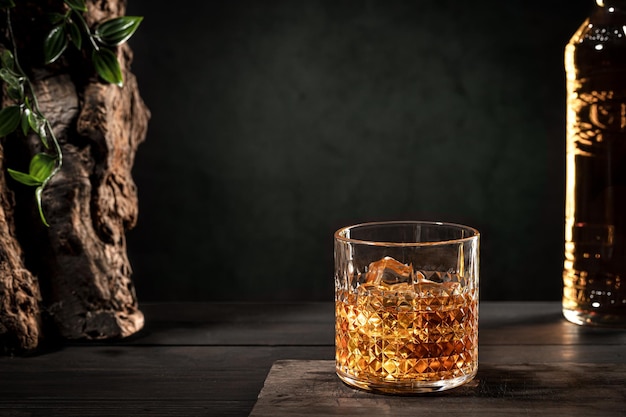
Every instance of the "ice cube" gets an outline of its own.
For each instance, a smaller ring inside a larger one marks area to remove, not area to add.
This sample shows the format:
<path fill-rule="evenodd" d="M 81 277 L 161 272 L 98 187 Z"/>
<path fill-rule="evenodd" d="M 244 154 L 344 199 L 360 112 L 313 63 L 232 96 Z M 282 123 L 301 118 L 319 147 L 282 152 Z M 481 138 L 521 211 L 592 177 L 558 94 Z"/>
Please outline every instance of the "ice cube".
<path fill-rule="evenodd" d="M 414 290 L 418 295 L 420 297 L 446 297 L 460 295 L 461 293 L 461 285 L 457 282 L 450 282 L 438 283 L 427 279 L 423 279 L 413 285 Z"/>
<path fill-rule="evenodd" d="M 460 295 L 462 291 L 462 287 L 460 283 L 459 282 L 449 281 L 450 282 L 445 282 L 442 284 L 446 289 L 446 290 L 450 296 Z"/>
<path fill-rule="evenodd" d="M 403 283 L 407 283 L 411 284 L 413 281 L 413 269 L 411 265 L 404 264 L 391 257 L 385 257 L 377 261 L 370 263 L 365 279 L 366 283 L 381 285 L 391 285 Z"/>

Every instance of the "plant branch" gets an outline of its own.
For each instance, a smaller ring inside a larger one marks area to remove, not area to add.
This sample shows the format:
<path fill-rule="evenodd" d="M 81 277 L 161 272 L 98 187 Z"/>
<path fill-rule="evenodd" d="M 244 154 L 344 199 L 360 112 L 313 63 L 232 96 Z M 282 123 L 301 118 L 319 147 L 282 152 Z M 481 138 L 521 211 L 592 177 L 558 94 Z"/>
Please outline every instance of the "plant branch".
<path fill-rule="evenodd" d="M 46 226 L 49 226 L 42 211 L 41 195 L 47 184 L 61 169 L 63 162 L 63 156 L 61 147 L 48 120 L 43 114 L 40 109 L 37 97 L 33 84 L 19 63 L 19 59 L 16 40 L 14 34 L 11 18 L 10 9 L 7 9 L 7 26 L 13 50 L 13 57 L 16 69 L 25 82 L 29 90 L 35 112 L 40 119 L 44 121 L 43 132 L 35 132 L 46 149 L 49 146 L 42 136 L 46 134 L 47 130 L 55 149 L 56 159 L 55 167 L 52 171 L 43 181 L 36 191 L 36 198 L 41 219 Z"/>
<path fill-rule="evenodd" d="M 95 40 L 87 23 L 81 13 L 73 9 L 72 8 L 72 13 L 76 16 L 77 16 L 84 30 L 88 36 L 90 42 L 95 51 L 99 51 L 100 47 Z"/>

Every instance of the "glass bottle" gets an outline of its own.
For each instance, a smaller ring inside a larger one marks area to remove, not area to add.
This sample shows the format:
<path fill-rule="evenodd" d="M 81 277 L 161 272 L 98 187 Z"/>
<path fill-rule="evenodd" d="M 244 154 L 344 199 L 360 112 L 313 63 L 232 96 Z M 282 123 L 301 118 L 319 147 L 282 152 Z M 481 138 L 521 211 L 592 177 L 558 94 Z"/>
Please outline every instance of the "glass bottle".
<path fill-rule="evenodd" d="M 567 124 L 565 242 L 563 313 L 566 319 L 577 324 L 618 327 L 626 327 L 626 0 L 596 0 L 596 5 L 591 15 L 576 32 L 565 48 L 565 66 L 567 81 Z"/>

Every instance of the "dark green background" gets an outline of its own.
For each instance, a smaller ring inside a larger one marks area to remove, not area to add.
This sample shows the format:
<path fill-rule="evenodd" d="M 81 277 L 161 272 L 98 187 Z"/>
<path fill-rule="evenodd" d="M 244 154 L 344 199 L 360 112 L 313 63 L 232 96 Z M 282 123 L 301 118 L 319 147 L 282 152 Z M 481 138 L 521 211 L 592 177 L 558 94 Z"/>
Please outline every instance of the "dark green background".
<path fill-rule="evenodd" d="M 481 230 L 481 299 L 559 299 L 561 291 L 564 179 L 564 98 L 563 47 L 593 6 L 592 0 L 424 1 L 302 1 L 286 0 L 164 1 L 130 0 L 127 14 L 146 17 L 131 43 L 136 57 L 132 67 L 152 116 L 147 140 L 138 151 L 134 172 L 140 195 L 140 221 L 127 238 L 139 300 L 332 300 L 333 232 L 341 226 L 364 221 L 400 219 L 438 220 L 465 223 Z"/>

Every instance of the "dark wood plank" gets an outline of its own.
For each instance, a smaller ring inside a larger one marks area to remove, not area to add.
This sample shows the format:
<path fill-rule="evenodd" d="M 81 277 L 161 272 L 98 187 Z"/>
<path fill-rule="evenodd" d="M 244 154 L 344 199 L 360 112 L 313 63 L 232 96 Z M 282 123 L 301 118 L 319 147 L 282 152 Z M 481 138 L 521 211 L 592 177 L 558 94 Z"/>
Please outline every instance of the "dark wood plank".
<path fill-rule="evenodd" d="M 580 416 L 623 416 L 626 396 L 626 365 L 569 364 L 539 363 L 511 365 L 481 364 L 476 379 L 464 386 L 442 393 L 409 397 L 373 394 L 353 389 L 340 382 L 334 373 L 334 361 L 280 361 L 274 364 L 250 417 L 318 416 L 342 416 L 387 415 L 413 417 L 418 410 L 420 415 L 473 416 L 492 416 L 513 415 L 517 416 L 540 415 L 575 417 Z"/>
<path fill-rule="evenodd" d="M 162 415 L 209 415 L 202 410 L 209 409 L 217 410 L 215 415 L 248 415 L 262 387 L 269 370 L 275 361 L 286 359 L 323 359 L 332 361 L 334 350 L 333 346 L 321 347 L 283 346 L 273 347 L 251 346 L 163 346 L 75 346 L 45 355 L 28 358 L 0 358 L 0 416 L 10 415 L 9 411 L 18 409 L 27 416 L 47 415 L 40 410 L 49 410 L 54 415 L 54 410 L 75 409 L 87 416 L 122 415 L 143 415 L 136 409 L 142 405 L 149 411 L 160 405 Z M 543 361 L 550 363 L 597 362 L 606 366 L 617 360 L 626 363 L 622 350 L 616 351 L 615 346 L 508 346 L 486 346 L 480 348 L 480 366 L 482 371 L 487 366 L 505 366 Z M 125 413 L 116 413 L 121 408 L 127 408 Z"/>
<path fill-rule="evenodd" d="M 80 399 L 73 401 L 64 400 L 60 401 L 53 399 L 49 400 L 44 403 L 25 403 L 18 401 L 11 403 L 0 404 L 0 416 L 5 417 L 105 417 L 118 416 L 122 417 L 131 416 L 171 417 L 205 417 L 209 416 L 230 417 L 246 417 L 254 405 L 254 401 L 236 401 L 196 400 L 176 401 L 169 398 L 161 399 L 157 398 L 139 399 L 121 399 L 108 402 L 98 398 L 91 399 Z"/>
<path fill-rule="evenodd" d="M 572 324 L 564 319 L 561 312 L 561 303 L 557 302 L 485 302 L 480 304 L 479 338 L 482 345 L 520 344 L 527 345 L 549 345 L 553 344 L 570 345 L 582 344 L 593 345 L 626 345 L 626 329 L 612 329 L 584 327 Z"/>
<path fill-rule="evenodd" d="M 100 346 L 75 346 L 40 356 L 25 358 L 0 357 L 0 416 L 7 416 L 19 410 L 19 416 L 65 415 L 63 410 L 68 410 L 66 415 L 98 416 L 112 416 L 153 415 L 148 411 L 170 416 L 248 415 L 260 391 L 271 365 L 278 359 L 291 358 L 307 359 L 312 358 L 331 359 L 334 354 L 332 347 L 210 347 L 196 346 L 184 347 Z"/>
<path fill-rule="evenodd" d="M 328 346 L 334 345 L 334 305 L 330 303 L 198 303 L 174 303 L 170 304 L 148 304 L 141 306 L 146 318 L 145 329 L 135 336 L 118 343 L 133 345 L 264 345 L 268 346 L 279 345 Z"/>
<path fill-rule="evenodd" d="M 332 303 L 276 304 L 224 303 L 220 304 L 154 304 L 141 307 L 147 316 L 147 328 L 142 334 L 125 341 L 69 345 L 59 350 L 33 357 L 21 358 L 0 357 L 0 416 L 37 416 L 182 415 L 186 416 L 205 415 L 248 416 L 272 364 L 279 360 L 332 360 L 334 356 L 334 312 Z M 560 303 L 488 303 L 481 303 L 480 351 L 479 360 L 482 374 L 491 367 L 499 372 L 523 369 L 531 364 L 547 363 L 560 368 L 573 363 L 594 364 L 605 367 L 616 363 L 621 370 L 626 362 L 624 332 L 582 328 L 566 322 L 560 317 Z M 594 392 L 591 388 L 588 395 L 581 396 L 592 402 Z"/>

